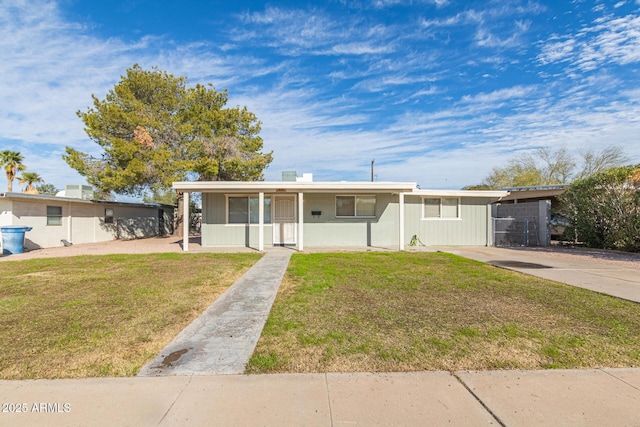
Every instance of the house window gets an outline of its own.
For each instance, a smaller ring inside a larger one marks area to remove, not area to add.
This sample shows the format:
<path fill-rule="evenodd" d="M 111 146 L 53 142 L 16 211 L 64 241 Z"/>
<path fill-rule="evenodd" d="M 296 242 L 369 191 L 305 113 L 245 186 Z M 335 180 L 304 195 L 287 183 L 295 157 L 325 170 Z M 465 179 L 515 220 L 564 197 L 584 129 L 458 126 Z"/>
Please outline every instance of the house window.
<path fill-rule="evenodd" d="M 230 196 L 228 199 L 228 224 L 259 224 L 259 198 L 254 196 Z M 271 197 L 264 197 L 264 223 L 271 223 Z"/>
<path fill-rule="evenodd" d="M 376 200 L 375 196 L 336 196 L 336 217 L 375 217 L 376 207 Z"/>
<path fill-rule="evenodd" d="M 46 207 L 47 211 L 47 225 L 62 225 L 62 207 L 60 206 L 48 206 Z"/>
<path fill-rule="evenodd" d="M 104 220 L 105 224 L 113 224 L 114 222 L 114 210 L 111 208 L 106 208 L 105 211 Z"/>
<path fill-rule="evenodd" d="M 451 219 L 460 218 L 459 198 L 423 198 L 423 218 L 428 219 L 440 218 L 443 219 Z"/>

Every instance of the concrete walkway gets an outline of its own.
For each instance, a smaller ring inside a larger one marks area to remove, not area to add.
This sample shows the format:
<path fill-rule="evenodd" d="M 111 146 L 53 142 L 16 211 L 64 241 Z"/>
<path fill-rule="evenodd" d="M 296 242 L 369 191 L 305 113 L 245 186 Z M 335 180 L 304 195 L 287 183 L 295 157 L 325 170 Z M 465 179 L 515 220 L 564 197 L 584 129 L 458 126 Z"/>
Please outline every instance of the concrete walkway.
<path fill-rule="evenodd" d="M 287 249 L 274 248 L 270 250 L 243 276 L 238 280 L 196 319 L 175 337 L 154 361 L 142 368 L 137 376 L 243 374 L 246 365 L 255 348 L 286 270 L 292 252 Z"/>
<path fill-rule="evenodd" d="M 606 369 L 598 370 L 503 371 L 423 372 L 377 374 L 365 373 L 187 376 L 66 380 L 0 381 L 0 400 L 3 405 L 0 414 L 0 425 L 15 426 L 184 426 L 421 426 L 640 426 L 640 369 Z"/>

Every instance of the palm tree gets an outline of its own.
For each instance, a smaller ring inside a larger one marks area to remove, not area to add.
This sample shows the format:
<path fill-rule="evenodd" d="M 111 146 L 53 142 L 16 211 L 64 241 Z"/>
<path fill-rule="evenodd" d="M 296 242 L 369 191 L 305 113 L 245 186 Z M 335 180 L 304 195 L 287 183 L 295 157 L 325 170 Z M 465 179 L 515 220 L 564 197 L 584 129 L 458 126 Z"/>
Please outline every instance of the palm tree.
<path fill-rule="evenodd" d="M 38 173 L 34 172 L 23 172 L 19 179 L 19 184 L 26 184 L 25 193 L 38 194 L 38 190 L 34 186 L 34 184 L 39 183 L 43 183 L 44 181 Z"/>
<path fill-rule="evenodd" d="M 12 183 L 16 176 L 17 172 L 27 168 L 22 164 L 23 156 L 18 152 L 7 150 L 0 152 L 0 165 L 4 166 L 7 178 L 8 184 L 7 191 L 12 193 Z"/>

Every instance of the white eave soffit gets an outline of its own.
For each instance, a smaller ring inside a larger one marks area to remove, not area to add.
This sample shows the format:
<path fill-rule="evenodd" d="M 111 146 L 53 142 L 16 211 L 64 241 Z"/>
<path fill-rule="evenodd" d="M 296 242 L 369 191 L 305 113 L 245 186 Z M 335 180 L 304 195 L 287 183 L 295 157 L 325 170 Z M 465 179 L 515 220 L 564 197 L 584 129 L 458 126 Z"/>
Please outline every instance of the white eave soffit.
<path fill-rule="evenodd" d="M 185 192 L 226 193 L 267 192 L 271 193 L 288 192 L 326 193 L 330 192 L 391 193 L 403 193 L 408 196 L 439 197 L 463 197 L 496 198 L 506 197 L 509 193 L 508 191 L 462 190 L 436 190 L 418 189 L 416 183 L 412 182 L 285 182 L 263 181 L 244 182 L 238 181 L 184 181 L 172 183 L 174 189 Z"/>
<path fill-rule="evenodd" d="M 487 198 L 501 198 L 505 197 L 510 193 L 506 191 L 472 190 L 429 190 L 425 189 L 423 190 L 415 190 L 409 195 L 415 195 L 425 197 L 464 197 Z"/>
<path fill-rule="evenodd" d="M 270 182 L 266 181 L 248 182 L 225 182 L 217 181 L 207 182 L 201 181 L 199 182 L 173 182 L 173 188 L 180 191 L 191 192 L 217 192 L 221 193 L 230 192 L 255 192 L 259 191 L 276 193 L 281 192 L 362 192 L 378 193 L 382 192 L 386 193 L 393 192 L 412 192 L 417 188 L 417 184 L 410 182 Z"/>

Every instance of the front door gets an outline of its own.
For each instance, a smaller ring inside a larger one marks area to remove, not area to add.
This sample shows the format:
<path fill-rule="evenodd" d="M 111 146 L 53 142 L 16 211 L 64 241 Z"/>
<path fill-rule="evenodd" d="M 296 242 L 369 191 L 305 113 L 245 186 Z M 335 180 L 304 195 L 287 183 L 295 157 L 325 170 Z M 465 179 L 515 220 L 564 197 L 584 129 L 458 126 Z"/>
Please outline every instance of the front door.
<path fill-rule="evenodd" d="M 276 245 L 296 245 L 296 196 L 292 195 L 280 196 L 280 195 L 275 196 L 274 206 L 273 243 Z"/>

